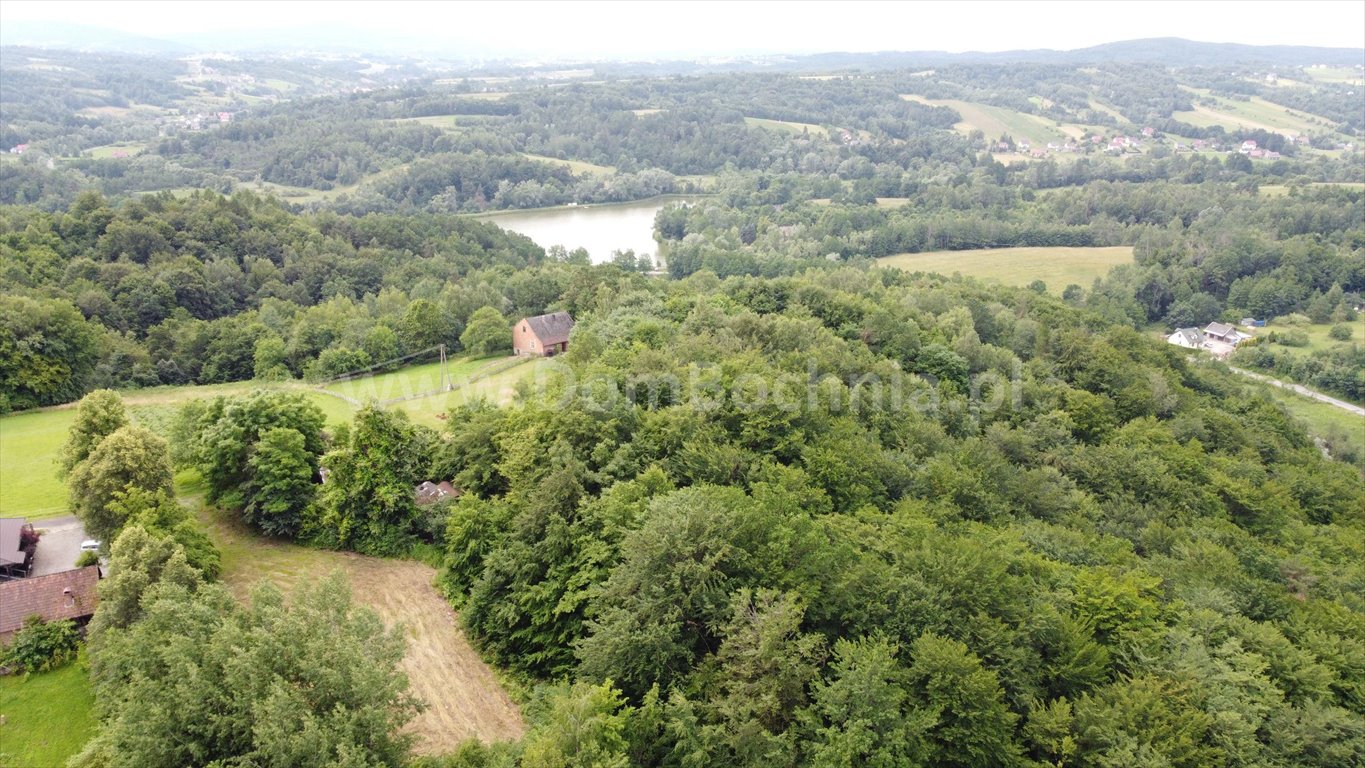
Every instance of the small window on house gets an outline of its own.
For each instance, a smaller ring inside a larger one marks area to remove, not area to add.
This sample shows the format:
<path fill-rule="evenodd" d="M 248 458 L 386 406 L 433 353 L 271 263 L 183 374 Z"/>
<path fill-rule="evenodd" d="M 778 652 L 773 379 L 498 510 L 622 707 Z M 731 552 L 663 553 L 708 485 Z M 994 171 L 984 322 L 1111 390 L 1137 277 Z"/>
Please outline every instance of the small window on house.
<path fill-rule="evenodd" d="M 536 343 L 534 340 L 530 341 L 530 347 L 533 351 L 536 347 Z"/>

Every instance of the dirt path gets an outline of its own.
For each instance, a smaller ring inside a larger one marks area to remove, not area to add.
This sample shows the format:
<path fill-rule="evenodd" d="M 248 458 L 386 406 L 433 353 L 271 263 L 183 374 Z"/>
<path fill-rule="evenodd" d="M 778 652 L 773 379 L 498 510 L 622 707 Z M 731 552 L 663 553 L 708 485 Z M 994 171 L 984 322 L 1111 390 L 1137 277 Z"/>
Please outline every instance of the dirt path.
<path fill-rule="evenodd" d="M 1235 367 L 1229 366 L 1231 370 L 1239 374 L 1282 388 L 1287 389 L 1306 396 L 1312 399 L 1329 404 L 1358 416 L 1365 417 L 1365 408 L 1337 399 L 1298 384 L 1286 383 L 1268 376 Z"/>
<path fill-rule="evenodd" d="M 357 601 L 374 609 L 387 626 L 400 622 L 405 626 L 409 646 L 403 665 L 413 692 L 427 704 L 427 709 L 408 726 L 417 736 L 416 753 L 429 755 L 447 753 L 472 736 L 486 742 L 518 739 L 525 730 L 520 713 L 489 667 L 468 643 L 451 607 L 432 586 L 435 569 L 418 562 L 373 558 L 347 553 L 316 550 L 256 537 L 236 523 L 206 514 L 205 521 L 223 554 L 223 581 L 243 599 L 261 578 L 272 580 L 288 593 L 301 579 L 310 579 L 339 568 L 349 577 Z"/>

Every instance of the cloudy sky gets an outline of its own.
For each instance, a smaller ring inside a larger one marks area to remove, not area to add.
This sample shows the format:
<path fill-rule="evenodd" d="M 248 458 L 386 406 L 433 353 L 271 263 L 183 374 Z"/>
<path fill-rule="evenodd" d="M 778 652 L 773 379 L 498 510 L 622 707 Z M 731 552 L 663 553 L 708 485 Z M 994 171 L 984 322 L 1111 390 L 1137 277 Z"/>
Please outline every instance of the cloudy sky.
<path fill-rule="evenodd" d="M 0 0 L 0 21 L 72 21 L 158 38 L 228 31 L 297 30 L 300 41 L 320 25 L 368 31 L 389 45 L 398 39 L 436 45 L 465 43 L 484 50 L 524 55 L 652 58 L 660 56 L 747 53 L 910 50 L 993 51 L 1027 48 L 1069 49 L 1126 39 L 1172 36 L 1202 41 L 1365 48 L 1365 3 L 1358 0 L 1246 2 L 799 2 L 687 2 L 636 0 L 629 2 L 434 2 L 339 0 L 328 2 L 258 2 L 203 0 L 175 2 L 82 2 Z"/>

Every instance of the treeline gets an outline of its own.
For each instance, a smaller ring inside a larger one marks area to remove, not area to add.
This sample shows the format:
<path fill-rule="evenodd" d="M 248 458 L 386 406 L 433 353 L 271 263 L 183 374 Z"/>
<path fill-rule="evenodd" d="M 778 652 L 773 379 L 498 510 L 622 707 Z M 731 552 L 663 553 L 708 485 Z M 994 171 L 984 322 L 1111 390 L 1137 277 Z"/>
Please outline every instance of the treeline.
<path fill-rule="evenodd" d="M 345 372 L 332 369 L 350 362 L 377 363 L 440 344 L 457 349 L 465 321 L 482 305 L 510 312 L 537 313 L 565 287 L 566 274 L 523 270 L 544 261 L 544 251 L 524 238 L 472 219 L 428 216 L 295 216 L 270 199 L 241 192 L 230 198 L 206 192 L 179 199 L 165 193 L 111 207 L 98 195 L 86 194 L 65 214 L 49 214 L 26 208 L 7 208 L 0 217 L 0 266 L 6 285 L 0 317 L 0 349 L 7 409 L 68 402 L 93 387 L 193 383 Z M 333 363 L 317 360 L 330 350 Z"/>

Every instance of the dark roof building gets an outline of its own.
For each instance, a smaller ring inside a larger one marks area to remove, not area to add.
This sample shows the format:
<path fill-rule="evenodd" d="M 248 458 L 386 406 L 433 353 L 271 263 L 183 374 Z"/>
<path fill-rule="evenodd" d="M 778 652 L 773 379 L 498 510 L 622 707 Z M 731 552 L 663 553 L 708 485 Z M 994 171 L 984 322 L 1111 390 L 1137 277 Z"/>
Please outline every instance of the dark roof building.
<path fill-rule="evenodd" d="M 29 615 L 37 615 L 45 621 L 70 619 L 81 625 L 87 622 L 98 604 L 97 590 L 100 577 L 99 567 L 93 566 L 0 583 L 0 644 L 7 644 Z"/>

